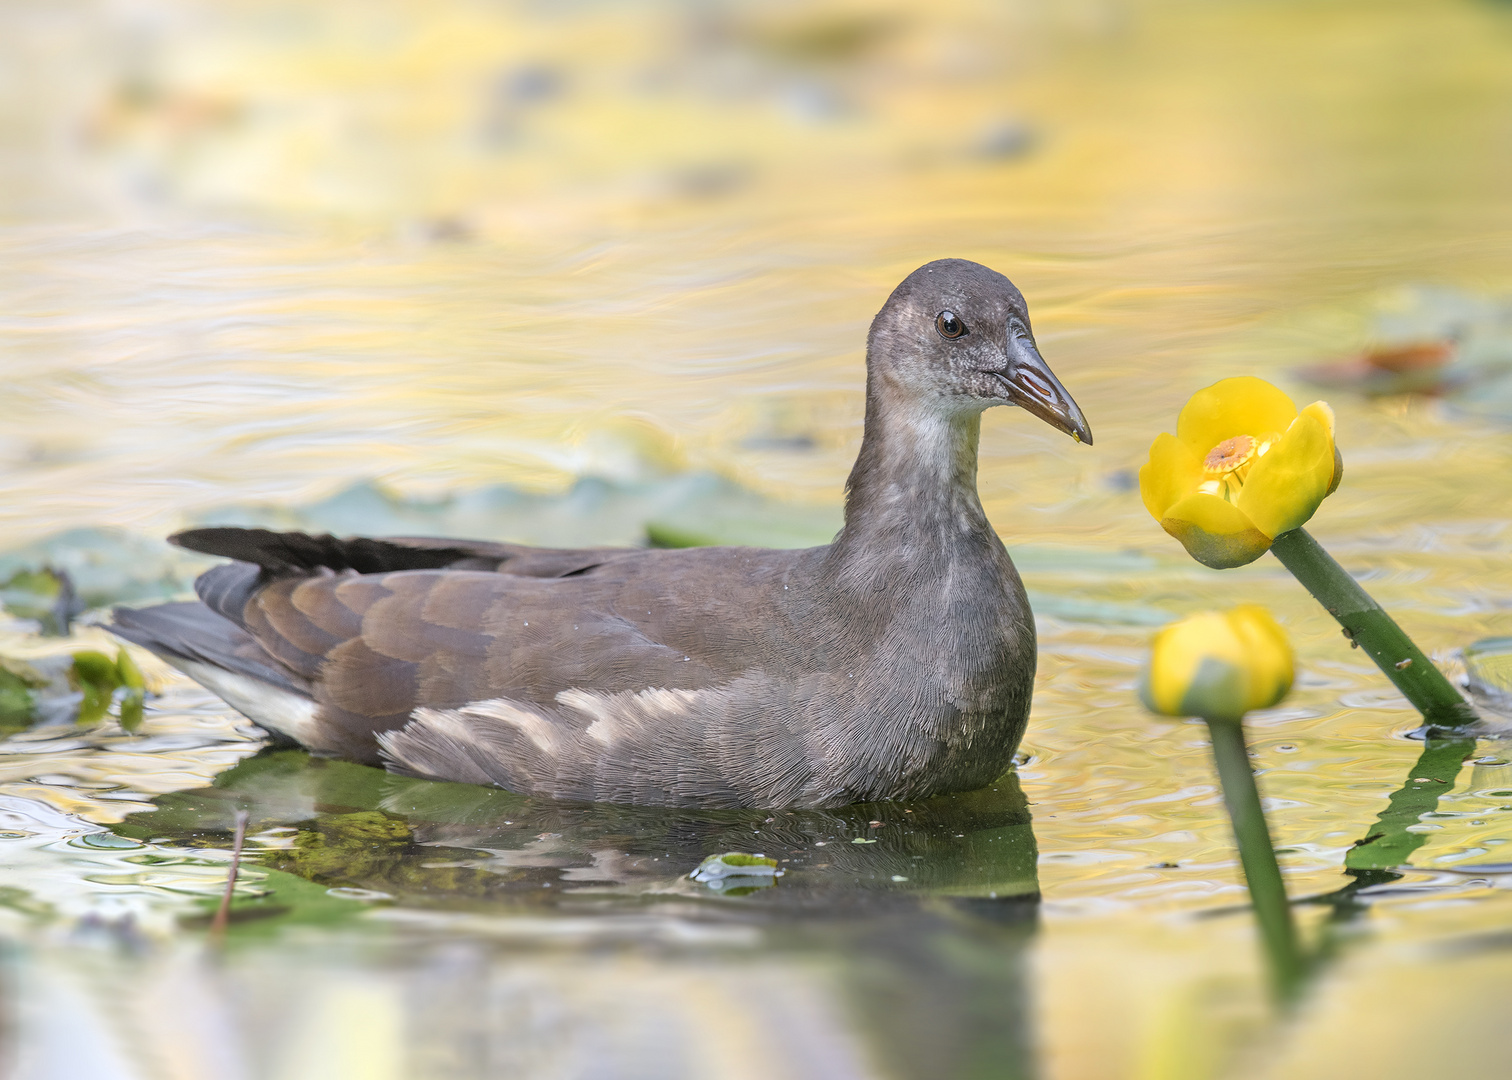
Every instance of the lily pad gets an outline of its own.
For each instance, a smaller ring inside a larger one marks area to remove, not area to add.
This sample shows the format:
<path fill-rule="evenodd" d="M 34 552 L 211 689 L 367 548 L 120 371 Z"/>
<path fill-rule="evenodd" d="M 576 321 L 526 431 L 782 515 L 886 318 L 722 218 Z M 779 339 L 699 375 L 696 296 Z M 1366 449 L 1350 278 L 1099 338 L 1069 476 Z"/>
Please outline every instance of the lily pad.
<path fill-rule="evenodd" d="M 122 727 L 133 732 L 142 722 L 145 690 L 143 677 L 125 649 L 121 647 L 114 658 L 93 650 L 85 650 L 74 654 L 68 675 L 70 686 L 83 694 L 76 721 L 82 725 L 97 723 L 105 716 L 112 702 L 119 700 L 119 716 Z"/>
<path fill-rule="evenodd" d="M 21 660 L 0 657 L 0 735 L 26 729 L 34 722 L 36 714 L 36 691 L 49 685 L 50 680 L 33 665 Z"/>
<path fill-rule="evenodd" d="M 488 538 L 545 546 L 623 545 L 692 546 L 719 543 L 788 547 L 827 543 L 840 526 L 839 508 L 809 508 L 777 502 L 710 472 L 689 472 L 633 481 L 583 476 L 563 492 L 540 494 L 503 483 L 435 498 L 409 498 L 370 482 L 360 482 L 326 499 L 302 507 L 228 506 L 199 515 L 203 523 L 328 532 L 338 535 L 440 535 Z"/>
<path fill-rule="evenodd" d="M 47 571 L 66 577 L 77 597 L 73 613 L 114 603 L 171 599 L 192 591 L 193 578 L 217 561 L 170 546 L 160 538 L 143 536 L 115 528 L 80 528 L 59 532 L 0 556 L 0 574 L 12 580 L 35 581 L 34 575 Z M 23 614 L 5 597 L 0 598 L 15 614 Z"/>
<path fill-rule="evenodd" d="M 41 725 L 77 723 L 84 726 L 100 722 L 115 704 L 122 727 L 133 732 L 141 722 L 146 694 L 144 677 L 123 647 L 114 658 L 94 650 L 82 650 L 74 654 L 44 657 L 29 661 L 0 657 L 0 737 Z"/>
<path fill-rule="evenodd" d="M 15 570 L 0 585 L 0 606 L 19 618 L 36 620 L 43 634 L 49 636 L 67 636 L 72 620 L 83 611 L 83 605 L 77 596 L 70 576 L 47 565 L 35 569 L 23 567 Z"/>

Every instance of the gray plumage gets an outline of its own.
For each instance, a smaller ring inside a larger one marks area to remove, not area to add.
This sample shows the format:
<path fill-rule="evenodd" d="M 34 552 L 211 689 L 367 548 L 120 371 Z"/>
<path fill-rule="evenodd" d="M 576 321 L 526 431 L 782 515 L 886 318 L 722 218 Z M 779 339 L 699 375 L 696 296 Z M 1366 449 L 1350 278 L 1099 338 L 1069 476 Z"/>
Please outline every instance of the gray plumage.
<path fill-rule="evenodd" d="M 115 631 L 176 664 L 258 722 L 319 751 L 424 777 L 499 785 L 514 791 L 559 799 L 681 806 L 831 806 L 981 787 L 1008 769 L 1028 716 L 1037 652 L 1032 618 L 1019 576 L 981 507 L 975 484 L 980 414 L 994 404 L 1015 404 L 1089 443 L 1087 422 L 1036 352 L 1022 296 L 1005 277 L 972 262 L 941 259 L 909 275 L 875 318 L 868 338 L 865 434 L 847 489 L 845 526 L 830 546 L 794 551 L 745 548 L 552 550 L 458 540 L 336 538 L 242 529 L 199 529 L 173 538 L 185 547 L 240 560 L 205 573 L 196 586 L 202 602 L 116 612 Z"/>

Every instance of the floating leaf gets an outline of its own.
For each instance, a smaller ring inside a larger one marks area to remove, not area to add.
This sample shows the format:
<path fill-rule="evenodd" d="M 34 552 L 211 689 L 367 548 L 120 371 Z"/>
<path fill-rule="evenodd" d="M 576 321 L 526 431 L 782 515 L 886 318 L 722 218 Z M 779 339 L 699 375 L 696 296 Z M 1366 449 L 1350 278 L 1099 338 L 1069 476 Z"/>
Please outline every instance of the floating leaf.
<path fill-rule="evenodd" d="M 91 725 L 99 722 L 106 714 L 116 689 L 122 683 L 115 660 L 98 651 L 86 650 L 74 654 L 72 667 L 69 673 L 69 683 L 83 694 L 76 722 L 81 725 Z"/>
<path fill-rule="evenodd" d="M 0 657 L 0 734 L 8 734 L 28 728 L 35 720 L 35 698 L 32 690 L 46 685 L 48 681 L 30 665 L 23 662 Z"/>
<path fill-rule="evenodd" d="M 119 704 L 119 721 L 122 728 L 129 733 L 136 733 L 144 719 L 144 692 L 139 690 L 128 690 L 121 698 Z"/>
<path fill-rule="evenodd" d="M 123 646 L 118 652 L 116 660 L 117 671 L 123 690 L 119 702 L 119 719 L 122 729 L 134 733 L 142 724 L 145 695 L 145 679 Z"/>
<path fill-rule="evenodd" d="M 135 731 L 141 724 L 146 693 L 144 677 L 124 647 L 119 649 L 114 658 L 95 650 L 85 650 L 74 654 L 67 675 L 69 685 L 83 695 L 76 718 L 78 725 L 96 724 L 105 717 L 113 700 L 119 699 L 119 717 L 121 725 L 127 731 Z"/>
<path fill-rule="evenodd" d="M 130 656 L 126 649 L 122 646 L 118 651 L 116 659 L 116 666 L 121 685 L 129 689 L 140 691 L 145 691 L 145 680 L 140 670 Z"/>
<path fill-rule="evenodd" d="M 0 604 L 17 617 L 38 621 L 43 634 L 49 636 L 66 636 L 69 632 L 72 621 L 83 609 L 70 576 L 49 566 L 38 569 L 22 567 L 0 583 Z"/>
<path fill-rule="evenodd" d="M 739 852 L 728 852 L 723 854 L 708 857 L 690 874 L 691 878 L 726 896 L 740 896 L 774 885 L 781 874 L 776 859 Z"/>
<path fill-rule="evenodd" d="M 215 563 L 211 558 L 168 545 L 160 536 L 143 536 L 113 528 L 79 528 L 56 533 L 18 549 L 0 555 L 0 576 L 38 573 L 36 567 L 44 567 L 68 583 L 75 597 L 72 613 L 117 602 L 166 600 L 190 591 L 194 576 Z M 22 613 L 2 594 L 0 598 L 16 614 Z"/>
<path fill-rule="evenodd" d="M 1512 306 L 1505 300 L 1444 288 L 1415 286 L 1382 298 L 1371 331 L 1376 343 L 1363 352 L 1301 368 L 1295 374 L 1317 386 L 1355 391 L 1366 397 L 1402 394 L 1443 396 L 1457 410 L 1498 419 L 1512 418 Z"/>

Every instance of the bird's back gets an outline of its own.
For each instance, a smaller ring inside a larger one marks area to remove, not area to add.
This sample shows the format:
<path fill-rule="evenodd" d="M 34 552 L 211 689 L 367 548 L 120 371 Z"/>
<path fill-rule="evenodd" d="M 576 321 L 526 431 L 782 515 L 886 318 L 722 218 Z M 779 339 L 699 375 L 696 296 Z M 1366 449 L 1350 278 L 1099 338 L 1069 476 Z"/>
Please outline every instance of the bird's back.
<path fill-rule="evenodd" d="M 493 569 L 434 567 L 384 570 L 234 563 L 209 571 L 197 585 L 204 600 L 223 618 L 224 649 L 282 677 L 276 688 L 261 674 L 257 697 L 228 693 L 224 674 L 211 686 L 256 719 L 317 751 L 430 777 L 495 784 L 517 791 L 573 800 L 686 805 L 829 805 L 935 791 L 946 757 L 963 778 L 947 787 L 978 786 L 1005 768 L 1027 707 L 1021 627 L 1011 615 L 994 621 L 1007 636 L 995 645 L 980 619 L 952 618 L 939 588 L 886 587 L 848 595 L 833 581 L 832 548 L 796 551 L 732 548 L 597 551 L 591 559 L 516 547 Z M 150 609 L 117 619 L 136 640 L 153 647 Z M 964 626 L 983 649 L 978 656 L 953 655 L 951 643 Z M 216 541 L 197 544 L 248 553 L 235 530 L 218 530 Z M 209 620 L 195 615 L 197 648 L 206 651 Z M 202 678 L 203 657 L 180 666 Z M 974 609 L 981 609 L 980 585 L 970 586 Z M 306 561 L 354 562 L 329 554 Z M 556 576 L 541 573 L 554 556 Z"/>

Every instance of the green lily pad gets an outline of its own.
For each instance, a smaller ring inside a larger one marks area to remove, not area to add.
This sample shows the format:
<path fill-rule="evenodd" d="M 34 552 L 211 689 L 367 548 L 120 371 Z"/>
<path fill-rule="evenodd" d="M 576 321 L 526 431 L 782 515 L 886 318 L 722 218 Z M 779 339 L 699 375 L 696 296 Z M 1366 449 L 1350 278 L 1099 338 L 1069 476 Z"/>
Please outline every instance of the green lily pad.
<path fill-rule="evenodd" d="M 728 852 L 706 858 L 689 876 L 692 880 L 706 885 L 711 889 L 725 896 L 743 896 L 774 885 L 783 872 L 778 867 L 777 860 L 763 856 L 737 852 Z"/>

